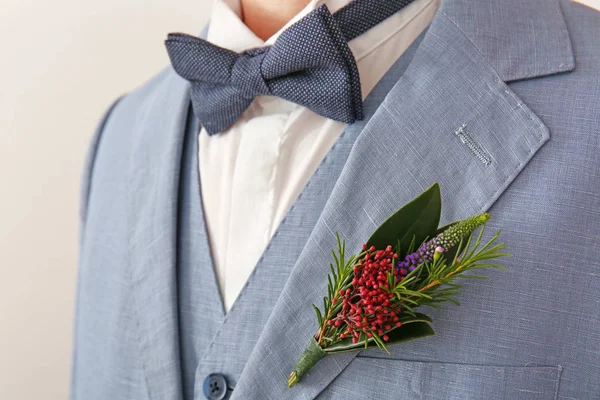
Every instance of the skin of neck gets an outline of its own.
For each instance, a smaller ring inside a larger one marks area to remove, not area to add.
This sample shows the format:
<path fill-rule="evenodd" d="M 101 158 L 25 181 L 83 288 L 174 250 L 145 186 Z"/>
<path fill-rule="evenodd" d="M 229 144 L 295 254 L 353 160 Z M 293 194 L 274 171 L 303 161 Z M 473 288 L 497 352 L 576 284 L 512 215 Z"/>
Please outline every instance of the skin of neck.
<path fill-rule="evenodd" d="M 242 0 L 241 4 L 243 21 L 254 34 L 263 40 L 266 40 L 278 31 L 289 21 L 305 7 L 310 3 L 310 0 Z"/>

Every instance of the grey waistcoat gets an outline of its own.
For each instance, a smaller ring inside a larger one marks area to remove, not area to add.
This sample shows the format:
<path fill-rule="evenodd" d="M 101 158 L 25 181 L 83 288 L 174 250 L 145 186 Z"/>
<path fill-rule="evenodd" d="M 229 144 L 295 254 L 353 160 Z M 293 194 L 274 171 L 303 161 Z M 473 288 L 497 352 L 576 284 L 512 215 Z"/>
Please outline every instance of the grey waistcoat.
<path fill-rule="evenodd" d="M 366 119 L 348 127 L 314 174 L 276 233 L 230 312 L 224 315 L 205 231 L 198 173 L 196 122 L 189 111 L 188 84 L 169 69 L 123 98 L 108 111 L 92 142 L 83 180 L 81 218 L 82 222 L 72 385 L 72 399 L 203 399 L 202 382 L 212 371 L 224 374 L 233 389 L 231 399 L 600 399 L 600 110 L 600 14 L 575 3 L 540 0 L 445 0 L 429 28 L 386 75 L 365 101 Z M 465 282 L 460 307 L 448 306 L 442 310 L 425 310 L 433 319 L 437 336 L 391 347 L 391 354 L 373 350 L 326 357 L 293 390 L 286 387 L 286 378 L 317 324 L 311 304 L 320 302 L 326 290 L 326 278 L 336 231 L 355 250 L 389 214 L 433 183 L 439 181 L 443 195 L 442 224 L 483 211 L 491 212 L 490 232 L 503 228 L 503 239 L 514 256 L 504 262 L 511 270 L 488 272 L 488 281 Z"/>

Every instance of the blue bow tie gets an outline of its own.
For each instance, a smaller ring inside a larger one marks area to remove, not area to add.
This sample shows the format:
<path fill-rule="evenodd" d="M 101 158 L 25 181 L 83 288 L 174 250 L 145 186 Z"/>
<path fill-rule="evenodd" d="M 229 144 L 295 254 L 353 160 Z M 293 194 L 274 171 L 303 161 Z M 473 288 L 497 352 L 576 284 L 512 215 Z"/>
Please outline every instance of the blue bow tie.
<path fill-rule="evenodd" d="M 191 82 L 191 97 L 194 113 L 211 136 L 229 128 L 249 106 L 255 97 L 262 95 L 276 96 L 303 106 L 322 116 L 345 123 L 352 123 L 363 118 L 360 80 L 355 60 L 347 44 L 348 41 L 375 25 L 413 0 L 356 0 L 332 15 L 325 5 L 319 7 L 284 31 L 272 46 L 252 49 L 238 53 L 219 47 L 199 38 L 178 33 L 168 35 L 166 47 L 174 69 L 180 76 Z"/>

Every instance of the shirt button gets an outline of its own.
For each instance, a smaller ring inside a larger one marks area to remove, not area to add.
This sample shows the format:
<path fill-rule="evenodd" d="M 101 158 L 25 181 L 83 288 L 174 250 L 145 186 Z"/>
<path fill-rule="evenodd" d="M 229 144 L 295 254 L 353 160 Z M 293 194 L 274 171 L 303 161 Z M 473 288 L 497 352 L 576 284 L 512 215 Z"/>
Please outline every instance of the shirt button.
<path fill-rule="evenodd" d="M 227 383 L 226 379 L 223 374 L 217 373 L 212 373 L 207 376 L 204 381 L 203 386 L 203 391 L 206 398 L 210 400 L 222 400 L 226 398 L 227 392 Z"/>

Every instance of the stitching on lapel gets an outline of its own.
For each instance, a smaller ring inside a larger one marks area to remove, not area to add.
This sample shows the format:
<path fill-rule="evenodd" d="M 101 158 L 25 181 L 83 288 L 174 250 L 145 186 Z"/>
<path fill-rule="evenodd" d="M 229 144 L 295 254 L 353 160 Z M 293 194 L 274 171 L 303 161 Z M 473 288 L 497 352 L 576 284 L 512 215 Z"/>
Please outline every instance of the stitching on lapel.
<path fill-rule="evenodd" d="M 462 143 L 466 145 L 473 154 L 484 164 L 488 167 L 492 162 L 490 154 L 484 149 L 473 139 L 466 129 L 466 124 L 464 124 L 454 132 L 456 136 L 460 139 Z"/>

